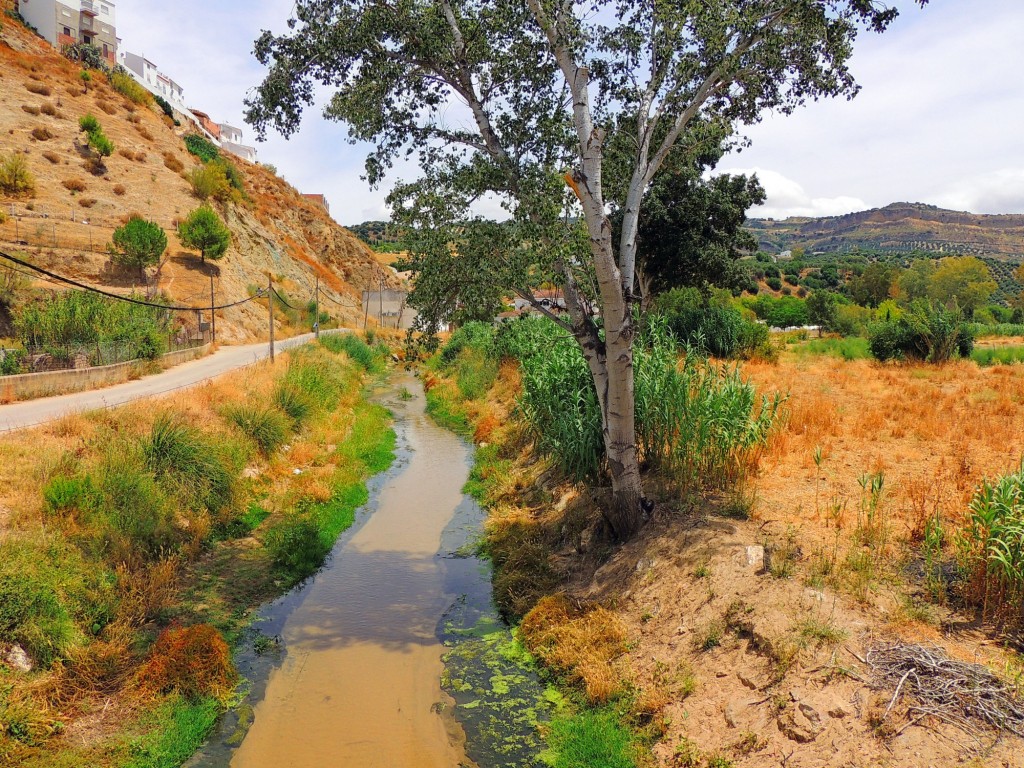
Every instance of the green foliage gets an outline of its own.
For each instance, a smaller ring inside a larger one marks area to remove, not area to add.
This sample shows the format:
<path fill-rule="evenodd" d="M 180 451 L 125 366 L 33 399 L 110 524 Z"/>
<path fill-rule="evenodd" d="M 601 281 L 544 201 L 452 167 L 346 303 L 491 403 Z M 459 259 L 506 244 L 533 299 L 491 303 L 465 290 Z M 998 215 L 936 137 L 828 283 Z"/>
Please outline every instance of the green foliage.
<path fill-rule="evenodd" d="M 378 373 L 383 371 L 385 367 L 383 356 L 354 333 L 334 333 L 327 335 L 321 335 L 320 344 L 332 352 L 337 353 L 343 352 L 369 373 Z"/>
<path fill-rule="evenodd" d="M 949 257 L 941 260 L 928 281 L 927 290 L 927 297 L 935 302 L 948 305 L 955 302 L 969 318 L 975 309 L 985 304 L 996 290 L 997 286 L 987 265 L 976 257 Z"/>
<path fill-rule="evenodd" d="M 196 197 L 204 201 L 211 198 L 223 201 L 231 200 L 231 188 L 222 165 L 211 163 L 193 168 L 188 175 L 188 180 Z"/>
<path fill-rule="evenodd" d="M 112 72 L 108 79 L 112 88 L 133 103 L 142 106 L 147 106 L 153 102 L 153 96 L 126 71 L 119 67 Z"/>
<path fill-rule="evenodd" d="M 970 357 L 974 339 L 958 308 L 950 309 L 941 305 L 918 299 L 898 319 L 879 322 L 870 330 L 870 346 L 872 354 L 877 360 L 906 359 L 934 363 L 944 363 L 955 356 Z"/>
<path fill-rule="evenodd" d="M 1024 619 L 1024 462 L 1017 471 L 992 481 L 984 479 L 971 500 L 965 526 L 956 536 L 958 561 L 968 580 L 969 597 L 981 607 L 985 617 L 998 619 L 1007 629 L 1018 629 Z"/>
<path fill-rule="evenodd" d="M 157 417 L 142 448 L 147 467 L 161 483 L 183 503 L 193 509 L 202 508 L 216 515 L 233 502 L 235 479 L 239 468 L 217 443 L 196 429 L 185 424 L 167 412 Z"/>
<path fill-rule="evenodd" d="M 221 706 L 216 699 L 209 697 L 192 700 L 177 695 L 162 704 L 151 718 L 146 733 L 130 743 L 131 757 L 123 768 L 177 768 L 198 750 L 212 730 L 221 711 Z"/>
<path fill-rule="evenodd" d="M 309 416 L 313 409 L 313 405 L 309 397 L 297 387 L 289 383 L 281 382 L 275 390 L 274 395 L 274 404 L 291 419 L 293 429 L 299 429 Z"/>
<path fill-rule="evenodd" d="M 198 157 L 205 163 L 207 163 L 220 157 L 220 151 L 216 146 L 200 134 L 190 134 L 184 137 L 184 142 L 188 152 Z"/>
<path fill-rule="evenodd" d="M 817 325 L 828 331 L 837 331 L 839 327 L 839 316 L 838 309 L 841 301 L 837 294 L 824 290 L 816 290 L 805 300 L 809 319 L 812 324 Z"/>
<path fill-rule="evenodd" d="M 827 356 L 840 358 L 844 360 L 851 360 L 866 359 L 871 357 L 871 350 L 868 340 L 862 337 L 844 337 L 842 338 L 830 338 L 812 339 L 797 345 L 792 349 L 798 356 Z"/>
<path fill-rule="evenodd" d="M 111 140 L 105 135 L 99 122 L 95 116 L 91 114 L 85 114 L 79 121 L 79 126 L 81 130 L 87 134 L 89 146 L 94 150 L 100 159 L 111 156 L 115 148 Z"/>
<path fill-rule="evenodd" d="M 635 749 L 632 735 L 612 710 L 583 711 L 574 715 L 557 717 L 551 721 L 548 737 L 550 748 L 545 761 L 554 768 L 636 768 Z"/>
<path fill-rule="evenodd" d="M 971 357 L 978 365 L 983 366 L 1017 364 L 1024 362 L 1024 346 L 1001 346 L 999 347 L 977 347 L 972 350 Z"/>
<path fill-rule="evenodd" d="M 472 348 L 486 356 L 491 353 L 491 344 L 495 335 L 494 327 L 490 322 L 472 321 L 461 326 L 453 332 L 448 341 L 442 349 L 440 357 L 442 364 L 450 364 L 455 361 L 464 348 Z"/>
<path fill-rule="evenodd" d="M 228 421 L 240 430 L 256 447 L 263 455 L 268 456 L 282 446 L 288 437 L 290 423 L 287 415 L 275 407 L 269 407 L 250 403 L 248 404 L 231 404 L 224 409 L 224 415 Z"/>
<path fill-rule="evenodd" d="M 774 421 L 780 401 L 758 398 L 752 385 L 743 382 L 737 370 L 713 365 L 697 354 L 687 354 L 680 367 L 676 343 L 663 323 L 652 322 L 636 349 L 635 366 L 637 441 L 642 461 L 667 473 L 683 486 L 722 486 L 735 479 L 751 451 L 763 444 Z M 521 361 L 523 385 L 522 412 L 532 428 L 539 450 L 554 457 L 567 473 L 581 480 L 597 478 L 603 471 L 602 429 L 596 394 L 583 355 L 566 333 L 548 320 L 514 322 L 499 331 L 496 348 L 528 349 Z M 505 333 L 533 335 L 532 343 L 525 345 L 519 337 L 509 344 L 502 338 Z"/>
<path fill-rule="evenodd" d="M 158 95 L 153 95 L 153 99 L 167 117 L 174 119 L 174 111 L 171 105 L 162 97 Z"/>
<path fill-rule="evenodd" d="M 231 242 L 231 233 L 214 210 L 204 205 L 192 211 L 179 226 L 178 234 L 183 246 L 190 249 L 199 250 L 203 261 L 208 257 L 216 260 L 223 256 Z"/>
<path fill-rule="evenodd" d="M 79 123 L 79 127 L 81 131 L 90 134 L 97 132 L 102 130 L 98 119 L 90 113 L 80 118 Z"/>
<path fill-rule="evenodd" d="M 770 342 L 768 327 L 745 319 L 740 311 L 732 306 L 708 301 L 696 288 L 684 289 L 674 289 L 658 297 L 653 308 L 654 313 L 667 324 L 669 329 L 679 341 L 700 352 L 721 358 L 736 358 L 749 359 L 753 357 L 772 359 L 775 354 Z"/>
<path fill-rule="evenodd" d="M 810 320 L 806 301 L 797 297 L 785 296 L 778 298 L 765 295 L 752 299 L 743 299 L 744 303 L 760 318 L 775 328 L 797 327 L 809 324 Z"/>
<path fill-rule="evenodd" d="M 294 515 L 268 529 L 264 538 L 264 542 L 271 556 L 274 565 L 286 572 L 297 582 L 311 575 L 319 568 L 330 551 L 331 545 L 324 542 L 321 536 L 319 527 L 314 519 L 308 515 Z"/>
<path fill-rule="evenodd" d="M 675 157 L 675 165 L 664 170 L 649 190 L 638 222 L 637 245 L 637 262 L 652 293 L 657 294 L 682 286 L 705 288 L 709 286 L 744 289 L 750 281 L 749 272 L 741 260 L 744 253 L 756 250 L 757 240 L 743 227 L 749 207 L 764 202 L 765 192 L 755 176 L 725 174 L 706 178 L 704 172 L 715 165 L 723 152 L 719 149 L 699 158 L 696 163 L 682 153 Z M 619 238 L 625 208 L 617 207 L 611 218 L 614 238 Z M 611 137 L 613 161 L 616 150 L 629 152 L 628 147 L 619 148 L 617 144 L 628 139 L 619 131 Z"/>
<path fill-rule="evenodd" d="M 112 239 L 117 252 L 114 258 L 120 264 L 129 268 L 137 268 L 143 273 L 146 267 L 158 264 L 167 248 L 167 240 L 166 233 L 158 224 L 144 219 L 140 216 L 134 215 L 123 225 L 114 231 Z"/>
<path fill-rule="evenodd" d="M 18 152 L 13 152 L 7 155 L 0 155 L 0 190 L 5 194 L 16 197 L 33 195 L 35 191 L 35 179 L 29 169 L 24 155 Z"/>
<path fill-rule="evenodd" d="M 67 291 L 51 295 L 41 302 L 28 305 L 15 318 L 15 330 L 25 346 L 37 346 L 59 351 L 67 345 L 90 345 L 120 342 L 128 345 L 133 357 L 153 358 L 166 350 L 167 318 L 155 308 L 117 301 L 87 292 Z"/>
<path fill-rule="evenodd" d="M 26 357 L 25 350 L 6 350 L 0 360 L 0 376 L 9 375 L 15 375 L 21 373 L 22 365 Z"/>

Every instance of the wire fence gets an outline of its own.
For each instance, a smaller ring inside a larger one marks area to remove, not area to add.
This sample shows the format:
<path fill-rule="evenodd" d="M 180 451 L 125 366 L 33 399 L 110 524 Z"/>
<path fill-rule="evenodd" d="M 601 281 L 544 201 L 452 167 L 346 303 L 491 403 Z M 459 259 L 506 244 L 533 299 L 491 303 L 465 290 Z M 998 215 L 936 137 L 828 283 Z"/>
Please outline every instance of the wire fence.
<path fill-rule="evenodd" d="M 118 341 L 30 346 L 14 349 L 0 348 L 0 376 L 89 368 L 127 362 L 164 353 L 194 348 L 202 345 L 205 341 L 180 332 L 168 332 L 164 344 L 155 344 L 156 339 L 149 339 L 145 348 L 137 341 Z"/>

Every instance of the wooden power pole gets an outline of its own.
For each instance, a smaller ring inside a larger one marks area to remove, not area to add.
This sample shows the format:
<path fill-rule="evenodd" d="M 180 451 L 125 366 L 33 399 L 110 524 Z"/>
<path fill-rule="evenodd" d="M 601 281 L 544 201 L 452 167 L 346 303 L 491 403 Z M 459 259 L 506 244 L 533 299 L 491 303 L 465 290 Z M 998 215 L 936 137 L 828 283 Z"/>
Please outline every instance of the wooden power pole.
<path fill-rule="evenodd" d="M 216 343 L 216 327 L 215 306 L 214 279 L 212 274 L 210 276 L 211 323 L 211 343 Z"/>
<path fill-rule="evenodd" d="M 268 303 L 269 325 L 269 349 L 270 359 L 273 364 L 275 359 L 274 336 L 273 290 L 273 281 L 272 274 L 268 274 Z"/>
<path fill-rule="evenodd" d="M 319 296 L 319 275 L 316 275 L 315 296 L 315 302 L 314 333 L 317 340 L 320 338 L 320 327 Z"/>

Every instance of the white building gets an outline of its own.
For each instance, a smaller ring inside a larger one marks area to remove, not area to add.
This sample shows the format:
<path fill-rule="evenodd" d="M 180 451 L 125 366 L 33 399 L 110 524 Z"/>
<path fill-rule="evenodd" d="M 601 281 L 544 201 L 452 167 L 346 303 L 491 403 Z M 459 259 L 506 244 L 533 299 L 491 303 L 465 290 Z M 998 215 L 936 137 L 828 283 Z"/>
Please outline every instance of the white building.
<path fill-rule="evenodd" d="M 256 163 L 257 159 L 256 148 L 242 144 L 242 132 L 239 128 L 226 124 L 219 124 L 220 132 L 220 146 L 227 151 L 250 162 Z"/>
<path fill-rule="evenodd" d="M 110 0 L 16 0 L 16 8 L 21 15 L 41 36 L 58 49 L 78 43 L 94 45 L 101 50 L 103 56 L 112 67 L 117 61 L 116 10 L 115 3 Z"/>
<path fill-rule="evenodd" d="M 156 64 L 141 55 L 125 51 L 118 51 L 119 63 L 143 86 L 152 93 L 161 97 L 165 100 L 178 112 L 185 114 L 188 110 L 184 97 L 183 87 L 167 75 L 160 71 Z"/>

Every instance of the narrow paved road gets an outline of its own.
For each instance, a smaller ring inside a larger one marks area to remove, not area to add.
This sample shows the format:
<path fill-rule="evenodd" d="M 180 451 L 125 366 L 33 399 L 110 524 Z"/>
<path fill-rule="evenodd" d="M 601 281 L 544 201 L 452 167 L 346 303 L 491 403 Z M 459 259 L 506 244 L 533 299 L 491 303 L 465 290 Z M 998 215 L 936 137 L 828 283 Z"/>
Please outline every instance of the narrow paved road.
<path fill-rule="evenodd" d="M 192 386 L 233 370 L 250 365 L 269 355 L 269 345 L 265 342 L 253 345 L 222 347 L 211 355 L 184 363 L 157 374 L 105 388 L 14 403 L 0 406 L 0 432 L 22 429 L 59 418 L 70 413 L 106 408 Z M 275 350 L 279 351 L 308 342 L 313 338 L 313 333 L 276 341 Z"/>

